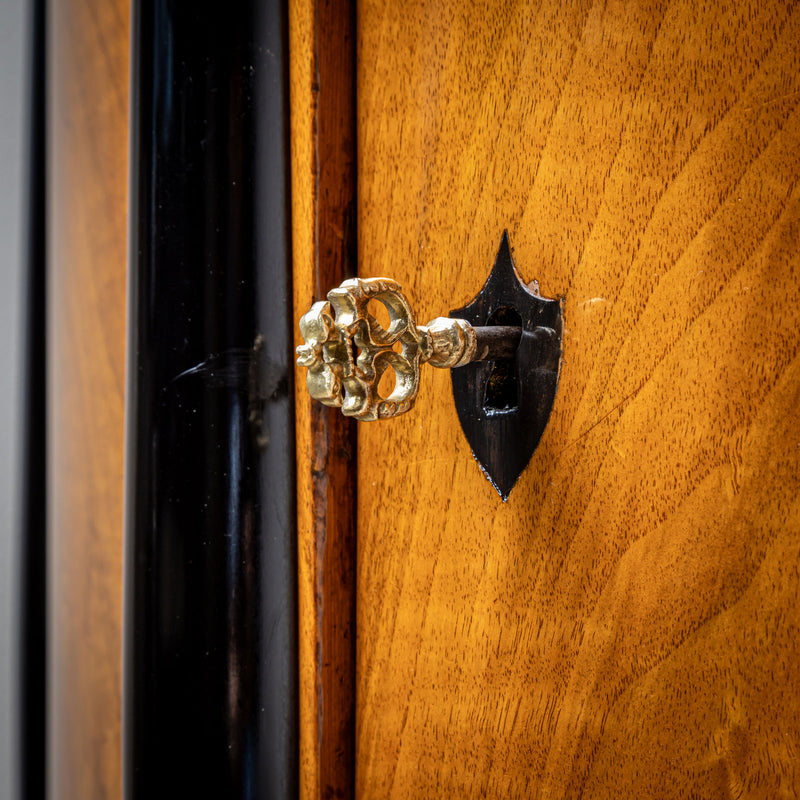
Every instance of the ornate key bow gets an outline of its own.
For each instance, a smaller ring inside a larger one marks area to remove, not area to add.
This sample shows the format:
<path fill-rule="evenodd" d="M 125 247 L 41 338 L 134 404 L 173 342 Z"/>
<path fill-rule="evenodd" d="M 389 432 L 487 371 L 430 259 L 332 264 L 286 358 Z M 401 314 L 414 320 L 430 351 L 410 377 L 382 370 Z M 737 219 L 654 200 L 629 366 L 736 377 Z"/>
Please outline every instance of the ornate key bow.
<path fill-rule="evenodd" d="M 476 354 L 476 335 L 471 325 L 463 319 L 437 318 L 425 326 L 417 326 L 410 308 L 397 282 L 388 278 L 356 279 L 346 281 L 328 293 L 328 300 L 315 303 L 299 322 L 305 344 L 297 348 L 298 364 L 308 368 L 307 383 L 311 396 L 326 405 L 340 407 L 344 414 L 362 420 L 374 420 L 396 416 L 412 409 L 419 387 L 420 365 L 426 362 L 438 367 L 449 368 L 468 363 Z M 379 301 L 387 308 L 390 321 L 387 331 L 368 310 L 370 300 Z M 382 397 L 379 392 L 380 379 L 388 368 L 394 371 L 396 384 L 388 396 Z"/>

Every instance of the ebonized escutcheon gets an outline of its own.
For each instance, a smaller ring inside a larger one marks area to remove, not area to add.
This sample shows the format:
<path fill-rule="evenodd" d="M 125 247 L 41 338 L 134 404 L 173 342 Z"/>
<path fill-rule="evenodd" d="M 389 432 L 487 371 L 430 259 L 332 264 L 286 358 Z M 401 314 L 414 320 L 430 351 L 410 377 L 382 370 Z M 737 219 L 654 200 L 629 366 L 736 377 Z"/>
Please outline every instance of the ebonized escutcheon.
<path fill-rule="evenodd" d="M 461 426 L 476 459 L 489 480 L 505 502 L 538 445 L 550 415 L 557 389 L 561 358 L 562 318 L 560 300 L 541 298 L 535 281 L 527 287 L 519 278 L 512 259 L 507 230 L 503 235 L 494 266 L 483 288 L 471 303 L 450 313 L 451 318 L 465 319 L 474 326 L 518 326 L 523 329 L 519 344 L 511 357 L 492 361 L 475 361 L 451 370 L 454 399 Z"/>

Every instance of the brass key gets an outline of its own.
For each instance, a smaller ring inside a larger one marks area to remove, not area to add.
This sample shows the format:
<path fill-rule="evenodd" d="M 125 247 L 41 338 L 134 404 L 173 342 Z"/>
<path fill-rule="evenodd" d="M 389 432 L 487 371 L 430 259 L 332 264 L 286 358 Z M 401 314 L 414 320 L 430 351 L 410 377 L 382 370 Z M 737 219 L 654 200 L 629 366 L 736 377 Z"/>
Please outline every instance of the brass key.
<path fill-rule="evenodd" d="M 347 280 L 327 294 L 327 301 L 316 302 L 298 323 L 306 343 L 297 348 L 298 364 L 308 368 L 307 384 L 312 397 L 329 406 L 340 407 L 344 414 L 362 420 L 386 419 L 404 413 L 412 408 L 419 388 L 420 366 L 426 362 L 437 368 L 457 368 L 473 361 L 507 359 L 514 355 L 522 334 L 522 328 L 502 326 L 473 327 L 467 320 L 438 317 L 424 326 L 417 326 L 408 303 L 397 281 L 387 278 L 355 279 Z M 368 303 L 373 300 L 381 302 L 387 309 L 390 322 L 386 330 L 368 310 Z M 386 369 L 393 369 L 395 376 L 394 389 L 385 397 L 381 397 L 378 386 Z"/>

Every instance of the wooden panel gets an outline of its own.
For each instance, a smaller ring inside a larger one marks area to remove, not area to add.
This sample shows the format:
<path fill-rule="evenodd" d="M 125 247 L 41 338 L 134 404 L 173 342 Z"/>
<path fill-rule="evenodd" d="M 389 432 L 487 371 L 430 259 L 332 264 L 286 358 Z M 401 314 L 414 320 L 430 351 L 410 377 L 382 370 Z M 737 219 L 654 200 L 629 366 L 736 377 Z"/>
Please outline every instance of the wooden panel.
<path fill-rule="evenodd" d="M 352 798 L 354 790 L 355 666 L 355 614 L 356 452 L 355 423 L 334 410 L 312 402 L 305 387 L 305 369 L 296 370 L 296 428 L 298 501 L 300 726 L 300 794 L 302 798 Z M 355 7 L 349 0 L 309 1 L 290 5 L 292 210 L 295 320 L 330 289 L 355 273 Z M 297 345 L 303 341 L 296 329 Z"/>
<path fill-rule="evenodd" d="M 468 301 L 483 284 L 506 226 L 523 279 L 539 279 L 543 295 L 564 297 L 564 361 L 554 411 L 538 451 L 505 505 L 479 471 L 459 430 L 446 373 L 429 370 L 412 414 L 359 428 L 357 795 L 362 798 L 521 797 L 790 797 L 800 791 L 800 702 L 797 685 L 800 572 L 800 290 L 800 6 L 780 2 L 476 3 L 397 3 L 367 0 L 359 8 L 359 260 L 361 275 L 390 275 L 402 282 L 422 322 Z"/>
<path fill-rule="evenodd" d="M 127 197 L 128 67 L 129 10 L 127 1 L 74 0 L 50 3 L 48 36 L 50 42 L 48 132 L 48 490 L 49 558 L 48 609 L 48 797 L 79 800 L 120 797 L 121 612 L 124 367 Z"/>

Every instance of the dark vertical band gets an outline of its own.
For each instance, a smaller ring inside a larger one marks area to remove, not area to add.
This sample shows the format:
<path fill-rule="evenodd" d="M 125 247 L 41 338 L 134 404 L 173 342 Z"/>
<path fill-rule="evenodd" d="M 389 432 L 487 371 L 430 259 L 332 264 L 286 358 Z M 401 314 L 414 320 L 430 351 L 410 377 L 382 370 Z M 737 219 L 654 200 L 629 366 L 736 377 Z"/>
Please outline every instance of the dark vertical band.
<path fill-rule="evenodd" d="M 20 599 L 19 704 L 19 795 L 22 800 L 43 800 L 45 792 L 46 694 L 46 528 L 47 507 L 46 486 L 46 385 L 45 287 L 46 281 L 45 160 L 45 101 L 46 17 L 44 0 L 32 0 L 29 43 L 30 55 L 28 129 L 28 187 L 26 233 L 26 287 L 22 463 Z"/>
<path fill-rule="evenodd" d="M 317 591 L 316 598 L 317 644 L 316 677 L 318 696 L 319 785 L 320 797 L 354 798 L 355 786 L 356 575 L 356 452 L 356 421 L 343 416 L 339 410 L 314 402 L 311 406 L 311 433 L 314 467 L 312 474 Z M 314 298 L 324 298 L 329 290 L 357 274 L 356 231 L 356 10 L 354 0 L 315 3 L 314 51 L 316 63 L 315 146 L 315 239 Z"/>
<path fill-rule="evenodd" d="M 133 8 L 130 321 L 126 498 L 126 569 L 124 733 L 124 781 L 127 800 L 183 797 L 290 798 L 297 786 L 296 547 L 293 416 L 291 390 L 286 16 L 282 3 L 271 0 L 173 2 L 141 0 Z"/>

